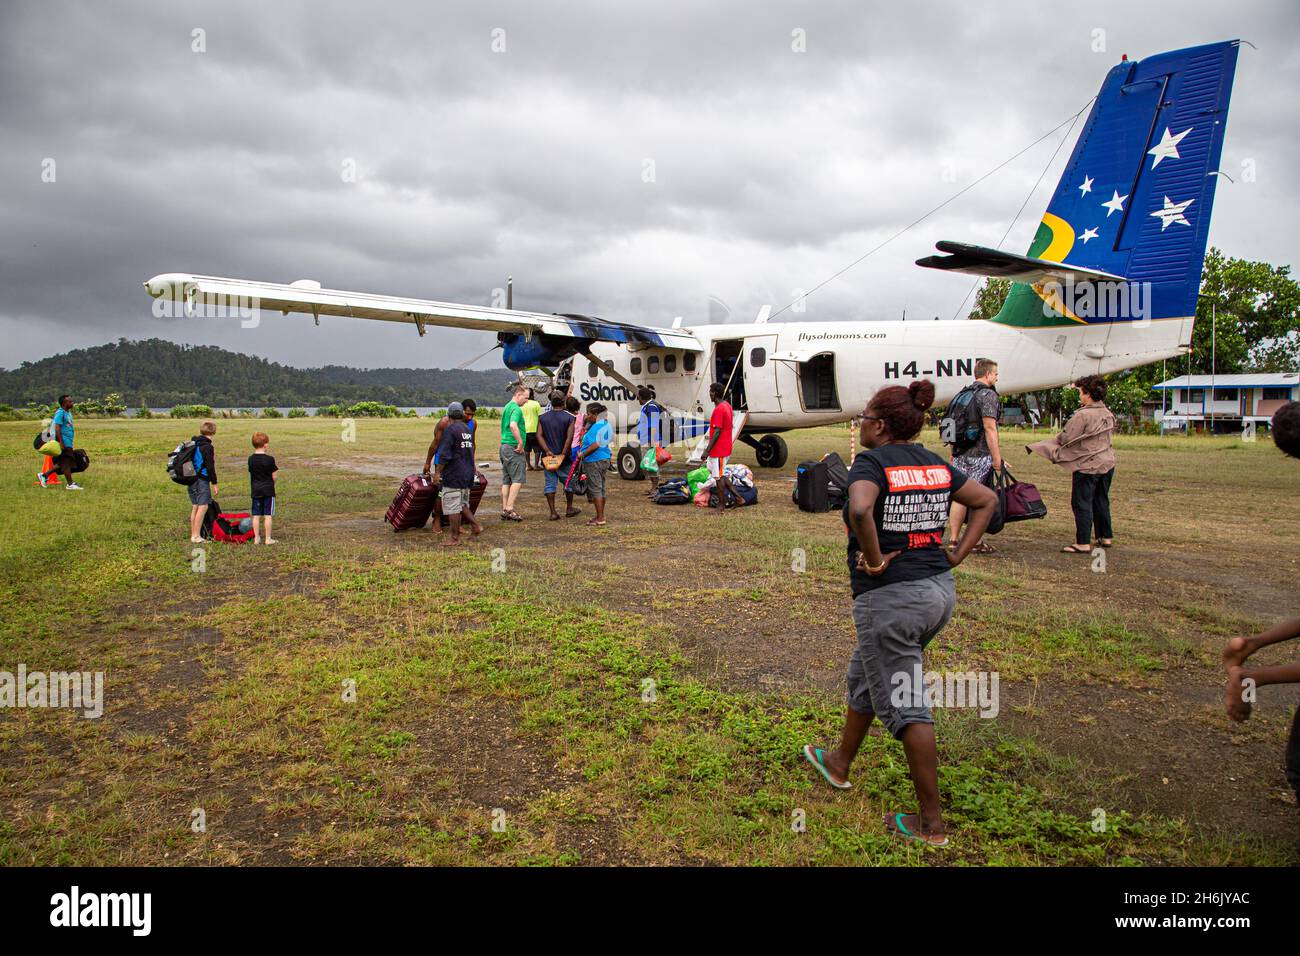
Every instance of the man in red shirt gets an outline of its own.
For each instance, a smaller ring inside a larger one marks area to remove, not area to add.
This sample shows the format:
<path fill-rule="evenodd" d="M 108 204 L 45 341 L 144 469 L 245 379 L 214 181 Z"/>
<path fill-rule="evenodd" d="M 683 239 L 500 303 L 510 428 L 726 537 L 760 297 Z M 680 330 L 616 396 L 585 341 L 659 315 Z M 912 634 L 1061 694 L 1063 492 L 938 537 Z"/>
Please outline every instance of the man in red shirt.
<path fill-rule="evenodd" d="M 731 405 L 724 398 L 724 387 L 716 382 L 710 386 L 709 395 L 715 406 L 711 416 L 709 441 L 705 454 L 710 476 L 715 479 L 714 493 L 711 497 L 710 506 L 719 508 L 719 514 L 726 507 L 730 507 L 728 500 L 731 495 L 730 483 L 725 473 L 725 467 L 733 449 L 733 411 Z"/>

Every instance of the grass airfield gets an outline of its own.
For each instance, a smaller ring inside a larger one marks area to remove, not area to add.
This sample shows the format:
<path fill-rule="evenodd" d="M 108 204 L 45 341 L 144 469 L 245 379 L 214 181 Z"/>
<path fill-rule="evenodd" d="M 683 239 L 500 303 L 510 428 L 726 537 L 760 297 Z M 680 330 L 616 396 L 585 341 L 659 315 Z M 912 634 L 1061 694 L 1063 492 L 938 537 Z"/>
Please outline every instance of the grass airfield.
<path fill-rule="evenodd" d="M 1236 726 L 1222 713 L 1218 652 L 1227 638 L 1300 612 L 1299 468 L 1264 439 L 1121 437 L 1113 496 L 1117 542 L 1102 574 L 1058 549 L 1072 538 L 1068 475 L 1018 450 L 1030 433 L 1004 432 L 1011 467 L 1044 492 L 1049 518 L 1010 527 L 995 539 L 999 555 L 971 558 L 958 572 L 958 613 L 930 649 L 928 668 L 1000 673 L 1000 714 L 939 710 L 940 783 L 953 844 L 944 851 L 903 844 L 884 833 L 882 813 L 913 808 L 902 746 L 873 730 L 845 793 L 830 790 L 798 756 L 804 742 L 834 743 L 853 635 L 840 517 L 800 513 L 789 500 L 794 463 L 835 449 L 848 459 L 848 426 L 793 432 L 788 466 L 758 473 L 760 505 L 720 516 L 648 503 L 643 484 L 610 480 L 609 527 L 546 521 L 540 474 L 531 472 L 520 503 L 524 524 L 499 523 L 496 484 L 484 499 L 485 536 L 463 549 L 444 549 L 431 531 L 394 534 L 381 520 L 401 475 L 420 470 L 433 421 L 359 419 L 351 442 L 337 419 L 221 420 L 216 438 L 223 507 L 247 509 L 249 435 L 266 430 L 281 469 L 274 548 L 207 544 L 200 572 L 187 537 L 188 498 L 165 477 L 165 455 L 197 422 L 82 419 L 76 437 L 93 458 L 81 494 L 35 486 L 34 422 L 0 423 L 0 601 L 0 669 L 105 671 L 105 714 L 93 720 L 65 710 L 0 710 L 0 863 L 23 864 L 987 865 L 1295 864 L 1300 825 L 1282 770 L 1282 750 L 1297 696 L 1293 688 L 1263 687 L 1253 720 Z M 496 422 L 484 422 L 478 459 L 496 464 Z M 1282 644 L 1258 655 L 1271 664 L 1298 652 Z"/>

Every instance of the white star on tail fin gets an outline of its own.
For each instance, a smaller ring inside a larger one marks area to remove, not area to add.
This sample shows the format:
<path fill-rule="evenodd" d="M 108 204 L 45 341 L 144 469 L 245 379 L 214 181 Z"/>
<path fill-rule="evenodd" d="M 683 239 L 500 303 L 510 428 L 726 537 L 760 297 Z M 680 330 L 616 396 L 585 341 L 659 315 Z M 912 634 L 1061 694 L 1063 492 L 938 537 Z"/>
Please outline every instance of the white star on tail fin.
<path fill-rule="evenodd" d="M 1095 179 L 1085 176 L 1084 182 L 1078 187 L 1081 193 L 1081 196 L 1086 194 L 1091 191 L 1094 180 Z"/>
<path fill-rule="evenodd" d="M 1123 203 L 1129 198 L 1128 194 L 1120 196 L 1116 189 L 1113 193 L 1112 199 L 1100 205 L 1108 209 L 1107 218 L 1114 212 L 1124 212 Z"/>
<path fill-rule="evenodd" d="M 1078 238 L 1086 244 L 1091 238 L 1098 238 L 1098 227 L 1091 227 L 1086 229 Z"/>
<path fill-rule="evenodd" d="M 1175 136 L 1171 134 L 1170 130 L 1166 126 L 1161 141 L 1147 153 L 1154 156 L 1152 169 L 1158 166 L 1163 159 L 1168 158 L 1176 159 L 1181 158 L 1177 148 L 1180 142 L 1194 127 L 1190 127 Z"/>
<path fill-rule="evenodd" d="M 1162 233 L 1172 222 L 1190 226 L 1190 222 L 1183 215 L 1184 211 L 1193 203 L 1195 199 L 1190 199 L 1180 203 L 1173 203 L 1168 196 L 1164 196 L 1164 208 L 1153 211 L 1150 215 L 1161 219 L 1161 229 Z"/>

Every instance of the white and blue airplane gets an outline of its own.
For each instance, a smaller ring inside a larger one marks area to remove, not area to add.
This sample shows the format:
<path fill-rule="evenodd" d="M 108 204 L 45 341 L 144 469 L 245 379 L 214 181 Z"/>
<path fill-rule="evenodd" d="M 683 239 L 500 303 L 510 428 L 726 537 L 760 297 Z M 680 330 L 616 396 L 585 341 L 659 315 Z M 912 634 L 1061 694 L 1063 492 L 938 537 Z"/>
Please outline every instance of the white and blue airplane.
<path fill-rule="evenodd" d="M 607 404 L 621 434 L 637 416 L 636 388 L 649 385 L 675 422 L 674 441 L 696 440 L 707 428 L 710 383 L 727 382 L 739 440 L 754 447 L 759 465 L 780 468 L 788 457 L 782 431 L 847 421 L 857 416 L 877 389 L 923 377 L 933 380 L 941 404 L 970 381 L 977 356 L 998 361 L 1000 390 L 1009 394 L 1060 386 L 1085 374 L 1113 372 L 1184 354 L 1190 345 L 1239 41 L 1226 41 L 1121 62 L 1110 69 L 1026 255 L 946 241 L 918 266 L 1014 281 L 1001 312 L 987 321 L 767 322 L 668 328 L 625 323 L 576 314 L 550 314 L 327 289 L 310 280 L 283 284 L 182 273 L 160 274 L 143 283 L 151 297 L 187 303 L 248 303 L 268 312 L 412 323 L 422 336 L 428 326 L 496 331 L 507 368 L 535 371 L 583 401 Z M 621 476 L 639 478 L 639 449 L 630 443 L 618 450 Z"/>

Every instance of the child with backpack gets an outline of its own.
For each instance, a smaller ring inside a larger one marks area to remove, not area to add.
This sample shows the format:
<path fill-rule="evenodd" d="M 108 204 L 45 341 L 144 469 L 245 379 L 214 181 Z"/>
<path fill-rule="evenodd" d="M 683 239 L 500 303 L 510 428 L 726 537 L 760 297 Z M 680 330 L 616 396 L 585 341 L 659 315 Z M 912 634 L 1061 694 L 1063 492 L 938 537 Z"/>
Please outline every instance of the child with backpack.
<path fill-rule="evenodd" d="M 251 512 L 255 543 L 276 544 L 276 540 L 272 538 L 272 520 L 275 509 L 275 482 L 278 472 L 275 460 L 268 452 L 269 438 L 264 432 L 256 432 L 252 437 L 254 453 L 249 456 L 247 464 L 250 476 Z M 260 519 L 265 523 L 265 535 L 263 538 Z"/>
<path fill-rule="evenodd" d="M 213 421 L 204 421 L 200 427 L 200 434 L 192 437 L 193 448 L 191 459 L 195 478 L 187 487 L 191 506 L 190 526 L 192 543 L 202 543 L 204 539 L 201 533 L 205 514 L 218 492 L 214 447 L 211 439 L 217 429 Z"/>

